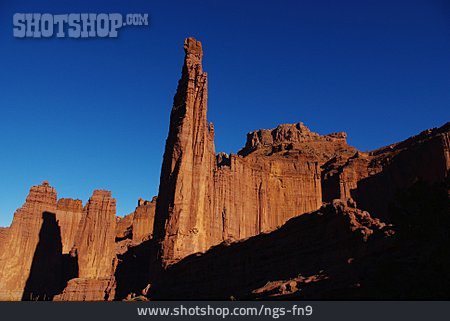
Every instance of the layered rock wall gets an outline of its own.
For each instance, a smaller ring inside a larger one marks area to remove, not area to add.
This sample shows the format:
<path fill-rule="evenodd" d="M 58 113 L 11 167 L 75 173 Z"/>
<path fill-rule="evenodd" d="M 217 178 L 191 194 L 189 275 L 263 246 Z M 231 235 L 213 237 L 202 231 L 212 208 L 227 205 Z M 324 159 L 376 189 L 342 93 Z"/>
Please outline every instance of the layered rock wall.
<path fill-rule="evenodd" d="M 399 191 L 410 186 L 418 180 L 433 182 L 443 181 L 448 175 L 450 167 L 450 138 L 450 123 L 446 123 L 443 127 L 428 130 L 399 143 L 390 145 L 368 153 L 359 152 L 351 157 L 341 157 L 337 159 L 333 159 L 324 166 L 322 175 L 324 188 L 328 193 L 323 201 L 329 201 L 333 198 L 347 199 L 351 197 L 356 200 L 359 207 L 370 212 L 374 216 L 382 218 L 389 221 L 388 212 L 388 205 Z"/>
<path fill-rule="evenodd" d="M 115 239 L 116 201 L 111 195 L 111 191 L 95 190 L 93 194 L 84 208 L 85 214 L 80 224 L 80 228 L 75 239 L 75 249 L 78 257 L 79 277 L 84 278 L 91 278 L 108 277 L 112 275 L 113 271 L 113 260 L 115 256 Z"/>
<path fill-rule="evenodd" d="M 84 208 L 84 213 L 75 240 L 75 244 L 71 254 L 77 258 L 78 266 L 78 277 L 69 281 L 62 294 L 58 295 L 54 300 L 70 300 L 74 301 L 87 300 L 97 301 L 106 300 L 112 300 L 114 297 L 115 281 L 114 277 L 115 265 L 116 207 L 116 201 L 111 195 L 111 191 L 96 190 L 93 194 Z"/>
<path fill-rule="evenodd" d="M 115 279 L 111 277 L 105 278 L 99 278 L 95 279 L 89 278 L 76 278 L 69 280 L 66 287 L 63 292 L 59 295 L 55 296 L 54 300 L 57 301 L 110 301 L 114 299 L 115 289 Z"/>
<path fill-rule="evenodd" d="M 136 207 L 134 212 L 123 217 L 117 217 L 116 224 L 116 241 L 119 245 L 123 244 L 130 245 L 137 245 L 148 239 L 152 238 L 157 196 L 156 196 L 150 201 L 139 198 L 137 207 Z"/>
<path fill-rule="evenodd" d="M 79 226 L 81 220 L 83 216 L 83 206 L 81 200 L 76 200 L 65 198 L 58 200 L 57 205 L 56 214 L 56 218 L 61 229 L 61 236 L 63 247 L 63 254 L 68 254 L 74 245 L 76 236 Z"/>
<path fill-rule="evenodd" d="M 153 229 L 157 197 L 153 197 L 152 201 L 148 201 L 140 199 L 137 207 L 133 215 L 132 232 L 132 240 L 133 244 L 139 244 L 146 240 L 150 239 L 153 234 Z"/>
<path fill-rule="evenodd" d="M 16 211 L 11 225 L 8 230 L 8 235 L 4 242 L 3 249 L 0 253 L 0 300 L 21 300 L 24 295 L 26 284 L 30 277 L 32 266 L 36 258 L 35 256 L 38 245 L 44 236 L 41 232 L 54 232 L 46 230 L 47 226 L 51 224 L 51 220 L 55 221 L 56 205 L 57 194 L 54 188 L 45 181 L 41 185 L 32 187 L 23 206 Z M 62 247 L 61 240 L 59 236 L 59 245 L 57 237 L 55 240 L 56 246 Z M 48 253 L 49 256 L 53 253 Z"/>
<path fill-rule="evenodd" d="M 356 199 L 358 205 L 379 217 L 386 219 L 388 206 L 397 191 L 410 185 L 417 179 L 433 181 L 441 180 L 448 175 L 449 163 L 449 125 L 425 132 L 404 142 L 365 154 L 346 144 L 346 133 L 335 133 L 324 136 L 312 132 L 302 123 L 281 125 L 274 129 L 264 129 L 248 133 L 246 145 L 237 155 L 220 153 L 215 156 L 213 126 L 207 122 L 207 74 L 201 69 L 202 50 L 201 43 L 189 37 L 185 42 L 185 61 L 172 108 L 170 125 L 163 162 L 154 228 L 155 237 L 160 243 L 160 259 L 164 267 L 173 263 L 192 253 L 203 252 L 212 246 L 228 239 L 237 240 L 275 229 L 293 217 L 319 208 L 323 202 L 330 202 L 336 199 Z"/>
<path fill-rule="evenodd" d="M 133 237 L 132 236 L 132 231 L 133 223 L 134 211 L 133 213 L 126 215 L 122 217 L 117 217 L 116 220 L 116 240 L 118 241 Z"/>
<path fill-rule="evenodd" d="M 0 256 L 3 251 L 3 247 L 8 238 L 9 228 L 5 227 L 0 227 Z"/>
<path fill-rule="evenodd" d="M 189 37 L 185 42 L 185 62 L 172 109 L 170 125 L 163 162 L 154 228 L 155 237 L 160 241 L 161 247 L 160 254 L 163 265 L 171 264 L 187 255 L 197 252 L 202 252 L 226 239 L 240 239 L 275 229 L 294 216 L 317 209 L 322 205 L 321 174 L 320 166 L 327 160 L 338 153 L 353 154 L 356 150 L 346 144 L 346 133 L 337 133 L 325 136 L 314 133 L 301 123 L 289 125 L 280 125 L 276 129 L 255 131 L 248 135 L 246 146 L 237 155 L 215 154 L 213 126 L 207 122 L 207 74 L 201 70 L 202 48 L 200 43 Z"/>

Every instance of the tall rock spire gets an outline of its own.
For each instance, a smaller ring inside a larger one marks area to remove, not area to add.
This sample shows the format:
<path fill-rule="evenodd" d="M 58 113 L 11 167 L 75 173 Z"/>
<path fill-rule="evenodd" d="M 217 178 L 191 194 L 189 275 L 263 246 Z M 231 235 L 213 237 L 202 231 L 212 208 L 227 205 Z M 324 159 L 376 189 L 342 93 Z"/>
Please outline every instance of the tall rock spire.
<path fill-rule="evenodd" d="M 182 74 L 174 99 L 170 120 L 169 134 L 166 141 L 154 227 L 154 235 L 160 242 L 160 248 L 161 260 L 164 265 L 172 263 L 188 254 L 207 249 L 208 227 L 211 221 L 212 201 L 208 194 L 212 187 L 212 175 L 215 164 L 214 137 L 212 126 L 207 123 L 207 75 L 202 69 L 202 44 L 191 37 L 184 41 L 185 56 Z"/>
<path fill-rule="evenodd" d="M 154 236 L 159 244 L 159 263 L 166 266 L 196 252 L 202 252 L 226 240 L 239 240 L 278 228 L 290 218 L 317 209 L 322 205 L 321 166 L 337 154 L 352 156 L 357 151 L 346 144 L 345 134 L 340 133 L 323 136 L 312 132 L 301 123 L 280 125 L 275 129 L 258 131 L 250 134 L 245 148 L 237 155 L 215 154 L 213 128 L 207 121 L 207 75 L 202 69 L 202 45 L 194 39 L 189 38 L 184 42 L 185 56 L 182 74 L 173 103 L 160 180 L 160 186 L 154 223 Z"/>
<path fill-rule="evenodd" d="M 320 177 L 320 163 L 328 159 L 321 160 L 314 152 L 310 156 L 306 151 L 314 149 L 312 145 L 326 145 L 331 154 L 337 149 L 346 146 L 345 139 L 318 135 L 311 132 L 302 124 L 281 126 L 275 130 L 256 133 L 242 155 L 215 155 L 213 127 L 207 123 L 207 75 L 202 69 L 202 45 L 193 38 L 187 38 L 184 43 L 185 55 L 181 78 L 174 98 L 160 179 L 160 185 L 154 224 L 154 237 L 159 243 L 159 263 L 164 267 L 196 252 L 203 252 L 225 240 L 238 240 L 274 229 L 283 224 L 291 217 L 317 209 L 322 205 Z M 297 150 L 293 151 L 295 143 Z"/>

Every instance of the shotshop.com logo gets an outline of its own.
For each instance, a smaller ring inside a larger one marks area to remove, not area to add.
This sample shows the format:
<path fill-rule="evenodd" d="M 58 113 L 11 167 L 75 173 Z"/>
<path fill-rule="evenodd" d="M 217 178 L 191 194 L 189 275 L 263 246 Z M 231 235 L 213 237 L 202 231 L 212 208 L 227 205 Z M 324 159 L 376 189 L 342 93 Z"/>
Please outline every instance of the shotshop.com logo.
<path fill-rule="evenodd" d="M 13 33 L 14 37 L 22 38 L 26 37 L 35 38 L 39 38 L 43 37 L 47 38 L 52 37 L 55 33 L 58 38 L 68 37 L 75 38 L 106 37 L 118 38 L 118 29 L 126 25 L 140 26 L 149 24 L 148 18 L 148 14 L 127 14 L 124 20 L 122 14 L 116 13 L 109 14 L 101 13 L 100 14 L 90 13 L 74 14 L 76 13 L 55 15 L 47 13 L 42 14 L 38 13 L 17 13 L 13 15 L 13 22 L 14 26 Z"/>

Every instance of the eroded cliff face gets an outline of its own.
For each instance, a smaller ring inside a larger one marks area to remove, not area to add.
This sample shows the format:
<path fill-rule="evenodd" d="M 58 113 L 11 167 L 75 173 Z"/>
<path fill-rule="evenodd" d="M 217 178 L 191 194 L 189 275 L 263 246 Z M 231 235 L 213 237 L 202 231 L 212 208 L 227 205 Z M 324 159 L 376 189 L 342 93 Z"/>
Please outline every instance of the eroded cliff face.
<path fill-rule="evenodd" d="M 346 144 L 346 133 L 337 133 L 324 136 L 314 133 L 301 123 L 281 125 L 275 129 L 255 131 L 249 134 L 245 148 L 236 155 L 215 154 L 213 126 L 207 122 L 207 75 L 201 70 L 202 48 L 200 43 L 189 37 L 185 42 L 185 59 L 182 74 L 174 100 L 169 131 L 164 155 L 154 228 L 155 236 L 161 243 L 160 255 L 163 266 L 173 263 L 190 254 L 203 251 L 227 239 L 237 240 L 275 229 L 294 216 L 317 209 L 322 205 L 321 166 L 332 157 L 341 154 L 351 156 L 357 151 Z"/>
<path fill-rule="evenodd" d="M 330 201 L 334 198 L 344 199 L 349 198 L 355 199 L 359 207 L 370 212 L 372 216 L 379 217 L 389 222 L 388 211 L 388 206 L 398 192 L 410 186 L 418 180 L 424 180 L 432 183 L 442 181 L 448 176 L 450 165 L 449 147 L 450 143 L 450 122 L 441 127 L 427 130 L 404 141 L 367 153 L 358 152 L 350 157 L 341 156 L 333 159 L 323 166 L 322 181 L 324 192 L 324 201 Z"/>
<path fill-rule="evenodd" d="M 36 293 L 26 293 L 25 288 L 32 275 L 33 264 L 39 268 L 47 268 L 47 271 L 42 271 L 42 282 L 48 281 L 50 287 L 57 287 L 57 282 L 50 273 L 54 272 L 53 264 L 58 267 L 61 262 L 53 256 L 54 251 L 62 248 L 59 232 L 59 227 L 56 223 L 56 200 L 57 196 L 54 188 L 45 181 L 41 185 L 33 186 L 30 191 L 23 206 L 16 211 L 11 225 L 8 230 L 7 236 L 3 242 L 3 249 L 0 253 L 0 300 L 13 300 L 30 299 L 35 298 Z M 48 255 L 48 264 L 42 262 L 43 258 L 42 255 Z M 50 248 L 44 248 L 50 244 Z M 53 246 L 49 242 L 54 242 Z M 49 237 L 54 239 L 48 240 Z M 55 289 L 51 289 L 53 293 Z"/>
<path fill-rule="evenodd" d="M 117 217 L 116 220 L 116 241 L 119 242 L 127 239 L 131 239 L 132 237 L 133 221 L 134 216 L 134 212 L 129 214 L 122 217 Z"/>
<path fill-rule="evenodd" d="M 218 154 L 218 167 L 214 173 L 214 191 L 212 191 L 216 215 L 222 218 L 222 222 L 214 224 L 210 228 L 222 227 L 222 240 L 228 239 L 237 240 L 273 230 L 281 226 L 289 219 L 295 216 L 318 209 L 322 204 L 321 167 L 327 160 L 338 155 L 351 155 L 357 151 L 347 144 L 345 133 L 339 133 L 322 136 L 311 131 L 301 123 L 281 125 L 271 130 L 260 130 L 248 134 L 246 146 L 236 155 L 230 155 Z"/>
<path fill-rule="evenodd" d="M 90 278 L 74 278 L 69 280 L 67 284 L 62 293 L 54 297 L 54 301 L 110 301 L 114 299 L 114 293 L 116 284 L 114 278 L 109 277 L 107 278 L 100 278 L 96 279 Z"/>
<path fill-rule="evenodd" d="M 116 222 L 116 254 L 121 255 L 128 251 L 130 247 L 136 246 L 152 238 L 153 236 L 153 229 L 157 197 L 156 196 L 150 201 L 139 198 L 137 207 L 134 212 L 123 217 L 117 217 Z"/>
<path fill-rule="evenodd" d="M 78 277 L 70 280 L 67 285 L 62 294 L 55 297 L 55 300 L 67 300 L 76 301 L 89 300 L 93 301 L 110 300 L 114 298 L 115 281 L 114 276 L 116 255 L 115 254 L 116 218 L 116 201 L 111 195 L 111 191 L 96 190 L 84 208 L 84 215 L 81 220 L 71 255 L 77 258 L 78 266 Z"/>
<path fill-rule="evenodd" d="M 84 215 L 83 210 L 83 205 L 81 200 L 76 200 L 65 198 L 58 200 L 57 204 L 56 213 L 56 218 L 61 229 L 61 236 L 63 247 L 63 254 L 68 254 L 74 245 L 76 236 L 79 226 L 80 222 Z"/>
<path fill-rule="evenodd" d="M 80 228 L 75 239 L 75 250 L 78 257 L 79 277 L 84 278 L 98 278 L 111 276 L 113 272 L 113 260 L 115 256 L 115 249 L 114 245 L 115 239 L 116 201 L 111 195 L 111 191 L 95 190 L 85 207 L 85 215 L 80 224 Z"/>
<path fill-rule="evenodd" d="M 442 180 L 448 175 L 449 163 L 449 123 L 438 129 L 426 131 L 408 140 L 368 153 L 361 152 L 346 143 L 346 134 L 342 132 L 323 136 L 311 131 L 302 123 L 281 125 L 273 129 L 264 129 L 248 133 L 245 147 L 236 154 L 218 153 L 215 157 L 213 126 L 207 122 L 207 74 L 202 71 L 201 60 L 203 54 L 201 44 L 192 37 L 185 40 L 185 58 L 182 74 L 174 100 L 168 137 L 166 142 L 154 228 L 154 234 L 160 245 L 160 262 L 166 267 L 193 253 L 202 252 L 225 240 L 238 240 L 276 229 L 292 217 L 316 210 L 325 202 L 353 198 L 362 209 L 368 210 L 376 216 L 388 220 L 387 209 L 393 197 L 398 190 L 408 187 L 418 179 L 424 179 L 432 182 Z"/>
<path fill-rule="evenodd" d="M 153 229 L 155 214 L 157 199 L 155 196 L 151 201 L 140 199 L 139 200 L 133 216 L 132 233 L 132 244 L 136 245 L 141 243 L 153 237 Z"/>
<path fill-rule="evenodd" d="M 24 205 L 16 211 L 12 224 L 9 228 L 1 230 L 0 253 L 0 300 L 104 300 L 114 296 L 115 242 L 115 201 L 107 191 L 96 191 L 83 209 L 81 200 L 65 199 L 57 200 L 56 190 L 45 181 L 40 185 L 32 187 Z"/>
<path fill-rule="evenodd" d="M 8 227 L 0 227 L 0 256 L 3 251 L 3 247 L 8 237 L 9 229 Z"/>

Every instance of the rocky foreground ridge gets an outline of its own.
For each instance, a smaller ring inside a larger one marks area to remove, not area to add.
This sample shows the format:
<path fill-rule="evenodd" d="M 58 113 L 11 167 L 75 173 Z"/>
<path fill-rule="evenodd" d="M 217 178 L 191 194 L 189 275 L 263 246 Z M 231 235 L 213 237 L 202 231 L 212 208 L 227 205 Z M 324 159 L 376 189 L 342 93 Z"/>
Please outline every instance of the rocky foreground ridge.
<path fill-rule="evenodd" d="M 96 190 L 84 207 L 81 200 L 58 199 L 56 190 L 45 181 L 40 186 L 33 186 L 23 206 L 17 210 L 10 228 L 0 228 L 0 300 L 70 300 L 175 299 L 242 299 L 437 298 L 449 298 L 448 250 L 450 221 L 448 176 L 450 164 L 450 123 L 423 132 L 402 142 L 390 145 L 371 152 L 362 152 L 347 144 L 345 133 L 334 133 L 323 136 L 311 131 L 302 123 L 281 125 L 273 129 L 263 129 L 249 133 L 244 147 L 236 154 L 215 153 L 214 128 L 207 120 L 208 78 L 202 67 L 202 45 L 192 37 L 185 40 L 185 59 L 174 100 L 164 155 L 158 196 L 149 201 L 140 199 L 134 212 L 123 217 L 116 217 L 116 202 L 110 191 Z M 416 279 L 425 277 L 424 286 Z M 433 279 L 438 272 L 439 282 Z"/>

